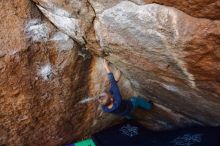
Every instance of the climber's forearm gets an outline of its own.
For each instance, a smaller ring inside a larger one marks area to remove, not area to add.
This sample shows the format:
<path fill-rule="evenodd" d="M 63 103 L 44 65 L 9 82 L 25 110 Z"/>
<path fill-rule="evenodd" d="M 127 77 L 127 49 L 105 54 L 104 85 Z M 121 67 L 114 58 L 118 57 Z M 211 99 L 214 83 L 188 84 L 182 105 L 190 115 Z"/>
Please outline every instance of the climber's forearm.
<path fill-rule="evenodd" d="M 103 67 L 104 67 L 107 73 L 110 73 L 111 71 L 108 64 L 108 61 L 104 59 L 103 63 Z"/>
<path fill-rule="evenodd" d="M 111 71 L 109 67 L 105 68 L 105 69 L 107 73 L 111 73 Z"/>
<path fill-rule="evenodd" d="M 115 73 L 115 79 L 117 83 L 120 79 L 121 75 L 121 74 L 120 70 L 117 69 Z"/>

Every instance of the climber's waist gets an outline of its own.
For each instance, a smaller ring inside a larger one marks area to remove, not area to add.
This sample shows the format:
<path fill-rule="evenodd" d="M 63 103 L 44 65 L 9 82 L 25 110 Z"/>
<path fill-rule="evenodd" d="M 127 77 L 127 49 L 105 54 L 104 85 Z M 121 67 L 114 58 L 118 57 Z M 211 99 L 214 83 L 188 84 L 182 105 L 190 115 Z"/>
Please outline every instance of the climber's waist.
<path fill-rule="evenodd" d="M 122 116 L 126 115 L 131 112 L 133 107 L 132 104 L 130 100 L 122 100 L 121 104 L 116 108 L 112 111 L 109 113 L 111 113 Z"/>

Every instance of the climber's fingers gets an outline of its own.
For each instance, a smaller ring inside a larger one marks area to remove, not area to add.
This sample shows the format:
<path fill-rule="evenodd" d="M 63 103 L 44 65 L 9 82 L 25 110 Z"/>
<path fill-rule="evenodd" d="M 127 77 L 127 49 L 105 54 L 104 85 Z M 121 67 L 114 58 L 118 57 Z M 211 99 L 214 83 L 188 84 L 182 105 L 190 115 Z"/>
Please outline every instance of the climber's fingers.
<path fill-rule="evenodd" d="M 109 61 L 104 58 L 103 60 L 103 64 L 106 65 L 110 64 L 109 63 Z"/>
<path fill-rule="evenodd" d="M 103 59 L 103 66 L 108 73 L 110 72 L 110 69 L 108 64 L 110 63 L 105 59 Z"/>

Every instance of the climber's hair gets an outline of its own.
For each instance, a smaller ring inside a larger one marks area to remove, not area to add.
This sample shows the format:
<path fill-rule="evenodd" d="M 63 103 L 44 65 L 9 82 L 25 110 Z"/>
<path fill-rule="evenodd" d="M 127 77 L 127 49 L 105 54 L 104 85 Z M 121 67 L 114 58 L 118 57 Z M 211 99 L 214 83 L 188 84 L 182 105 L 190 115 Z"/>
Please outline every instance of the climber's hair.
<path fill-rule="evenodd" d="M 105 90 L 103 91 L 99 94 L 98 99 L 100 99 L 106 97 L 111 97 L 108 95 L 111 95 L 108 90 Z M 105 96 L 106 95 L 108 96 Z"/>
<path fill-rule="evenodd" d="M 103 92 L 99 94 L 98 99 L 99 103 L 102 105 L 107 106 L 110 102 L 112 97 L 109 91 L 108 90 L 104 90 Z"/>

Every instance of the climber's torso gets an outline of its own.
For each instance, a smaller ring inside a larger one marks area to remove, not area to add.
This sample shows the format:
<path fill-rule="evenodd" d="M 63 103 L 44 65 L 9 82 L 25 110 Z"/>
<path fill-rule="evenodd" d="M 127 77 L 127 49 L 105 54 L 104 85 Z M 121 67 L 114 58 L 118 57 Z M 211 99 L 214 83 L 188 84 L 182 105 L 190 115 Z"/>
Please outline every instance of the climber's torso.
<path fill-rule="evenodd" d="M 119 103 L 115 102 L 115 101 L 111 104 L 107 106 L 103 106 L 102 109 L 103 107 L 104 112 L 112 113 L 118 115 L 123 116 L 131 112 L 133 107 L 131 101 L 129 100 L 123 100 Z"/>

